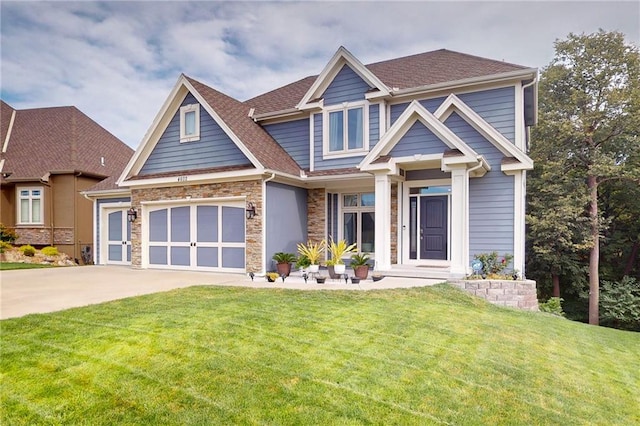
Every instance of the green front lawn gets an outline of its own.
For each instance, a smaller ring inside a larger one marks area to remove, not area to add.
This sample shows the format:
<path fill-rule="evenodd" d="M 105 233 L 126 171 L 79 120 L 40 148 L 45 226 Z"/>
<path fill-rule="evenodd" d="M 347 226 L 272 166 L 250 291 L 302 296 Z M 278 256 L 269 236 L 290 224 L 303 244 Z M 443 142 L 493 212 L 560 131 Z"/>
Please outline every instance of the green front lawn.
<path fill-rule="evenodd" d="M 30 263 L 12 262 L 0 262 L 0 270 L 5 270 L 26 269 L 49 268 L 53 267 L 53 265 L 47 264 Z"/>
<path fill-rule="evenodd" d="M 640 424 L 640 334 L 584 325 L 548 315 L 497 308 L 443 284 L 430 288 L 363 292 L 263 290 L 239 288 L 194 287 L 60 312 L 2 321 L 1 387 L 2 425 L 25 424 L 341 424 L 527 424 Z"/>

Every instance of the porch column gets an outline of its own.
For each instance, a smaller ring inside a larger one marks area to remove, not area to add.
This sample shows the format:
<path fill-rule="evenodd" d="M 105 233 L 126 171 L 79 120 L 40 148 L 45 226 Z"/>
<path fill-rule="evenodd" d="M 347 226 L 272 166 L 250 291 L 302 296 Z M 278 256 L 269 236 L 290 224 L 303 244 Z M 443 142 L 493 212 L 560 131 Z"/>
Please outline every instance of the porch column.
<path fill-rule="evenodd" d="M 451 214 L 451 259 L 450 274 L 454 277 L 461 277 L 467 274 L 467 267 L 469 264 L 469 216 L 468 212 L 469 208 L 469 175 L 465 165 L 464 165 L 451 169 L 452 199 Z"/>
<path fill-rule="evenodd" d="M 375 176 L 375 261 L 379 270 L 383 271 L 391 269 L 391 180 L 389 175 L 384 175 L 380 174 Z"/>

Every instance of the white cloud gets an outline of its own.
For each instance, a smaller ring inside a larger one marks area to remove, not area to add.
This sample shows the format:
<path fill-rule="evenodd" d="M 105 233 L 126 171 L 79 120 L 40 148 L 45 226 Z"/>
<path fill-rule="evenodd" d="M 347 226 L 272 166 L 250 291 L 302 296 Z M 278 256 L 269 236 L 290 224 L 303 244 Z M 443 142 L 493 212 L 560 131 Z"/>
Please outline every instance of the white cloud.
<path fill-rule="evenodd" d="M 31 2 L 23 3 L 2 1 L 1 7 L 1 78 L 2 98 L 17 108 L 74 105 L 131 146 L 139 143 L 181 72 L 239 99 L 246 99 L 309 75 L 318 74 L 339 46 L 344 45 L 364 63 L 443 48 L 536 67 L 545 66 L 553 57 L 553 41 L 572 32 L 592 32 L 599 29 L 624 31 L 630 41 L 638 43 L 640 38 L 640 5 L 636 2 L 304 2 L 297 3 L 243 2 Z"/>

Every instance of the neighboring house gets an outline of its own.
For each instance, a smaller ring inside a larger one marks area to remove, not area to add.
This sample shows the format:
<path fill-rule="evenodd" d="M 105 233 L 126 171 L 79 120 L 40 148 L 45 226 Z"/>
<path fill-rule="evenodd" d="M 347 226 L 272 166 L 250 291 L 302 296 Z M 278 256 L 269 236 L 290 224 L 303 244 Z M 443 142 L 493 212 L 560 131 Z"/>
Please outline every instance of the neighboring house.
<path fill-rule="evenodd" d="M 123 221 L 129 205 L 137 215 L 130 228 L 131 262 L 135 267 L 209 270 L 239 272 L 262 272 L 274 269 L 271 257 L 277 251 L 296 252 L 296 242 L 334 238 L 356 242 L 360 251 L 370 253 L 377 269 L 400 275 L 430 276 L 438 278 L 459 277 L 470 271 L 470 262 L 476 253 L 493 251 L 513 253 L 515 269 L 524 270 L 524 236 L 525 174 L 534 166 L 527 155 L 528 129 L 536 120 L 537 70 L 446 50 L 436 51 L 365 65 L 342 46 L 318 76 L 305 78 L 242 103 L 182 74 L 116 185 L 93 194 L 98 222 L 96 252 L 99 263 L 122 262 L 129 241 L 119 241 L 129 228 Z"/>
<path fill-rule="evenodd" d="M 1 100 L 0 139 L 2 146 L 0 157 L 0 221 L 7 226 L 15 228 L 19 237 L 15 244 L 30 244 L 37 247 L 52 245 L 79 261 L 92 255 L 90 248 L 93 241 L 93 225 L 92 202 L 80 194 L 109 176 L 119 175 L 134 151 L 75 107 L 58 107 L 16 110 Z"/>

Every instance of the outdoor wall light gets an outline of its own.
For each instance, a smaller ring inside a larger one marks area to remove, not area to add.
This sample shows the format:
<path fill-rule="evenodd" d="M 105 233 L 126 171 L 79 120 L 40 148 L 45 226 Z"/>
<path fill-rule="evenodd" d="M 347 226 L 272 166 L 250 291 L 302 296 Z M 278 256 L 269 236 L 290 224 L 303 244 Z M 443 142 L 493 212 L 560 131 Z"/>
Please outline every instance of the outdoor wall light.
<path fill-rule="evenodd" d="M 130 208 L 127 212 L 127 218 L 128 222 L 133 222 L 136 220 L 137 216 L 137 210 L 133 208 Z"/>
<path fill-rule="evenodd" d="M 246 208 L 246 218 L 248 219 L 252 219 L 256 214 L 256 210 L 255 206 L 252 202 L 248 202 Z"/>

